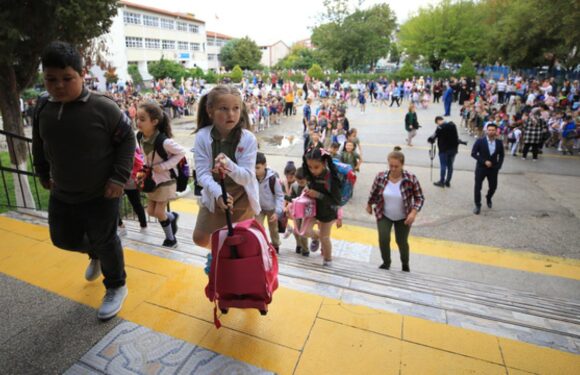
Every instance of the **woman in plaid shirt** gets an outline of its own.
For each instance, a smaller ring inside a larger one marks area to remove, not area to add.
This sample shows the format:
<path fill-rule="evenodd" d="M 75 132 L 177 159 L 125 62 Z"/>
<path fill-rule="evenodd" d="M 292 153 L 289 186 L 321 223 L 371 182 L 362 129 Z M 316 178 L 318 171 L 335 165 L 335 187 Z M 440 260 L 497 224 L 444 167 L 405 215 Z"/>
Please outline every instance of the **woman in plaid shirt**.
<path fill-rule="evenodd" d="M 408 238 L 411 226 L 424 203 L 424 197 L 418 180 L 415 175 L 403 169 L 404 163 L 404 155 L 398 146 L 388 156 L 389 170 L 385 172 L 380 172 L 376 177 L 371 190 L 366 210 L 372 215 L 374 204 L 374 212 L 377 219 L 377 224 L 379 235 L 379 242 L 383 263 L 379 268 L 388 270 L 391 264 L 390 247 L 391 227 L 395 226 L 395 237 L 400 253 L 403 271 L 410 272 L 409 263 L 409 249 Z"/>

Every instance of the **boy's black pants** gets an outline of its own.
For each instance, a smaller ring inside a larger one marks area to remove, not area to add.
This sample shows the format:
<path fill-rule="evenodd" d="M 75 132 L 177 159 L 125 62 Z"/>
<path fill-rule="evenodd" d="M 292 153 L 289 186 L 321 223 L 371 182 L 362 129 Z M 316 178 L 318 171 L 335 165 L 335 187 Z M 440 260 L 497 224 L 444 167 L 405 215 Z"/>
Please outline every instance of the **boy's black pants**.
<path fill-rule="evenodd" d="M 99 259 L 101 263 L 101 269 L 104 276 L 104 284 L 107 289 L 120 287 L 125 285 L 126 275 L 124 267 L 124 259 L 122 245 L 117 233 L 117 225 L 119 217 L 119 198 L 114 199 L 98 198 L 85 202 L 73 204 L 64 202 L 56 198 L 51 194 L 49 202 L 49 227 L 52 244 L 62 249 L 87 253 L 93 259 Z"/>

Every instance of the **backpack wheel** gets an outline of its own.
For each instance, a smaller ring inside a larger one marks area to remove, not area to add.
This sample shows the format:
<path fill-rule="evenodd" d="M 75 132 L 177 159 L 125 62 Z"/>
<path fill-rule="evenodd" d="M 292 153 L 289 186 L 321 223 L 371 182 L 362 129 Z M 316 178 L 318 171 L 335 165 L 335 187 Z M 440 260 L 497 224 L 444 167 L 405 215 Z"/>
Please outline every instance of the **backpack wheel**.
<path fill-rule="evenodd" d="M 230 309 L 224 308 L 220 308 L 220 310 L 223 314 L 227 314 L 229 310 Z"/>
<path fill-rule="evenodd" d="M 260 314 L 263 316 L 266 316 L 267 314 L 267 310 L 260 310 Z"/>

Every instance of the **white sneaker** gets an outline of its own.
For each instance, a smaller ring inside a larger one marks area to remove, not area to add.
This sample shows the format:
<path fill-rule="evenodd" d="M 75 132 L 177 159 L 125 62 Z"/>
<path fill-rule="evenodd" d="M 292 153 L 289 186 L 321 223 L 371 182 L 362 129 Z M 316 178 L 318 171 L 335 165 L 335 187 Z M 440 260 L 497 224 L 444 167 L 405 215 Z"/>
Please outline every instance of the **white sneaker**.
<path fill-rule="evenodd" d="M 123 224 L 122 226 L 118 226 L 118 230 L 117 232 L 120 237 L 128 235 L 127 234 L 127 230 L 125 226 Z"/>
<path fill-rule="evenodd" d="M 98 319 L 103 320 L 107 320 L 113 318 L 121 309 L 124 301 L 128 294 L 128 289 L 126 285 L 118 288 L 107 289 L 101 305 L 98 311 L 97 315 Z"/>
<path fill-rule="evenodd" d="M 101 267 L 100 260 L 98 259 L 91 259 L 89 264 L 85 272 L 85 279 L 88 281 L 93 281 L 97 279 L 101 274 Z"/>
<path fill-rule="evenodd" d="M 332 266 L 332 261 L 330 260 L 323 260 L 323 264 L 321 264 L 325 267 L 329 267 Z"/>

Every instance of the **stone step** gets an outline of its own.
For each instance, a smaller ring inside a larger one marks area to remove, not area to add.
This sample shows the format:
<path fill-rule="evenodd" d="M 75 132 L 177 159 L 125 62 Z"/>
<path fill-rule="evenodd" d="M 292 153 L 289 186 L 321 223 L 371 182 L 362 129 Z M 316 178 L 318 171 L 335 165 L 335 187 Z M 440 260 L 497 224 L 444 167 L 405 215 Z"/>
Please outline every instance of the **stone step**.
<path fill-rule="evenodd" d="M 281 249 L 279 260 L 281 277 L 285 279 L 297 279 L 315 284 L 378 298 L 396 303 L 431 309 L 435 309 L 516 326 L 526 329 L 534 329 L 580 340 L 580 306 L 576 303 L 568 300 L 536 296 L 532 293 L 472 282 L 415 272 L 386 271 L 370 268 L 368 264 L 347 259 L 334 259 L 332 267 L 322 267 L 320 258 L 316 253 L 307 258 L 296 255 L 292 249 Z M 157 246 L 162 242 L 163 234 L 159 226 L 150 226 L 145 234 L 140 232 L 137 223 L 127 222 L 128 233 L 126 238 L 150 246 Z M 200 258 L 200 263 L 206 258 L 208 251 L 192 244 L 191 239 L 192 228 L 181 227 L 177 235 L 179 247 L 170 251 L 183 253 Z"/>

